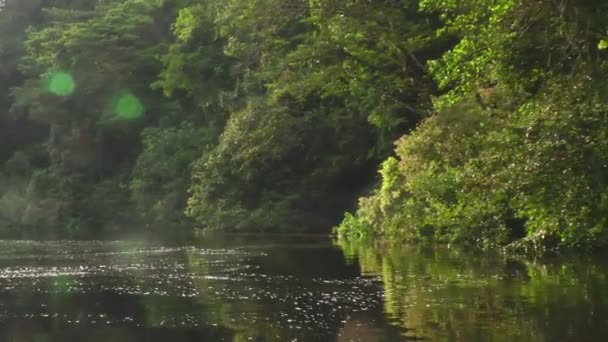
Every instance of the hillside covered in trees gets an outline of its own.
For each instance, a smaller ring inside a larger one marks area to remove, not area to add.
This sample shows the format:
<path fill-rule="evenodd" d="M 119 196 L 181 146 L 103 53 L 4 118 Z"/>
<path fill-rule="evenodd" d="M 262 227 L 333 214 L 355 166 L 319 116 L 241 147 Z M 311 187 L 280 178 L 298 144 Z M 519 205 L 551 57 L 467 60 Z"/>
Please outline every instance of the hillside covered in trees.
<path fill-rule="evenodd" d="M 592 0 L 389 0 L 0 0 L 0 236 L 7 238 L 94 238 L 145 232 L 167 236 L 189 234 L 195 229 L 249 232 L 331 232 L 354 238 L 383 236 L 394 241 L 432 240 L 525 249 L 599 249 L 608 243 L 608 3 Z"/>

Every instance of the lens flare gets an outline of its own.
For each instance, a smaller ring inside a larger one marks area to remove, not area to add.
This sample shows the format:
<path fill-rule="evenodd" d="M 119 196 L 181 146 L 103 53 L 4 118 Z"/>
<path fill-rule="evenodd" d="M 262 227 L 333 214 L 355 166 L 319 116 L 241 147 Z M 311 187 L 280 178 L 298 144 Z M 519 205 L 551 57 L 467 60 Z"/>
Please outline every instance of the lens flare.
<path fill-rule="evenodd" d="M 76 86 L 73 77 L 69 73 L 62 71 L 56 71 L 48 75 L 47 79 L 45 80 L 46 88 L 49 92 L 57 96 L 68 96 L 72 94 L 75 90 Z"/>
<path fill-rule="evenodd" d="M 139 99 L 133 94 L 128 92 L 119 95 L 119 96 L 114 106 L 114 112 L 120 117 L 126 119 L 135 119 L 139 117 L 144 114 L 144 109 L 143 105 Z"/>

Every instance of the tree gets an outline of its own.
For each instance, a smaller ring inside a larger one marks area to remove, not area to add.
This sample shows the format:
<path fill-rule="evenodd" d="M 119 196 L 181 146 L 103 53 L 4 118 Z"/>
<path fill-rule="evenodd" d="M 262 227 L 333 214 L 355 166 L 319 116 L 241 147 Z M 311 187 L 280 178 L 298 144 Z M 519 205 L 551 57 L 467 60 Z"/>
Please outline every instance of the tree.
<path fill-rule="evenodd" d="M 161 1 L 134 1 L 100 1 L 94 9 L 75 6 L 64 8 L 44 8 L 45 24 L 43 28 L 30 30 L 25 45 L 27 54 L 21 61 L 20 66 L 27 78 L 15 91 L 14 110 L 26 112 L 28 119 L 50 126 L 50 131 L 47 146 L 51 164 L 48 169 L 37 172 L 31 182 L 28 192 L 28 207 L 34 207 L 43 202 L 54 201 L 55 206 L 42 206 L 45 217 L 56 218 L 54 222 L 46 222 L 50 227 L 66 225 L 70 227 L 65 234 L 76 236 L 105 228 L 116 230 L 120 220 L 128 217 L 129 204 L 127 186 L 130 168 L 139 150 L 138 134 L 145 122 L 150 122 L 176 108 L 148 87 L 161 67 L 157 55 L 163 52 L 167 35 L 157 24 L 164 19 L 165 4 Z M 42 186 L 53 182 L 60 188 Z M 121 215 L 114 215 L 117 206 Z"/>
<path fill-rule="evenodd" d="M 439 13 L 445 24 L 437 33 L 459 36 L 459 42 L 439 59 L 429 62 L 429 69 L 444 94 L 435 101 L 436 113 L 412 134 L 401 139 L 397 146 L 398 166 L 383 174 L 383 187 L 363 201 L 357 216 L 348 218 L 338 231 L 346 233 L 353 231 L 389 233 L 398 238 L 419 238 L 430 235 L 440 239 L 486 245 L 505 245 L 535 252 L 564 248 L 591 249 L 606 246 L 608 232 L 605 222 L 605 168 L 604 139 L 606 128 L 601 118 L 606 112 L 606 104 L 601 95 L 605 88 L 605 54 L 600 48 L 608 7 L 587 1 L 561 2 L 559 6 L 539 1 L 472 1 L 458 2 L 428 0 L 422 2 L 422 9 Z"/>

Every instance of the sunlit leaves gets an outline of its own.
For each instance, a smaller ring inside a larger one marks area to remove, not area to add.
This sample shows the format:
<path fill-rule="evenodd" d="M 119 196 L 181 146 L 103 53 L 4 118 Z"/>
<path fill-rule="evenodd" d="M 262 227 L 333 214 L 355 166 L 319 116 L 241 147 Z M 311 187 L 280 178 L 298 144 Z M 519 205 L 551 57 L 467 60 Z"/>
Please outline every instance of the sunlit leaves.
<path fill-rule="evenodd" d="M 429 70 L 444 93 L 434 101 L 438 112 L 397 144 L 398 167 L 382 168 L 383 186 L 362 200 L 356 216 L 347 216 L 339 231 L 358 233 L 362 226 L 375 232 L 400 239 L 423 239 L 429 235 L 442 240 L 466 242 L 479 245 L 504 244 L 515 241 L 517 250 L 536 252 L 566 248 L 590 249 L 605 246 L 607 239 L 605 194 L 607 186 L 602 178 L 608 164 L 605 139 L 608 129 L 601 119 L 608 111 L 608 105 L 602 95 L 606 88 L 602 67 L 606 62 L 603 50 L 608 48 L 603 31 L 608 12 L 606 4 L 591 10 L 584 1 L 566 2 L 561 9 L 541 1 L 427 0 L 420 2 L 423 10 L 438 14 L 445 24 L 436 34 L 456 37 L 459 41 L 439 59 L 429 62 Z M 395 192 L 406 195 L 392 197 Z M 386 207 L 399 209 L 387 212 Z"/>
<path fill-rule="evenodd" d="M 173 30 L 175 35 L 177 39 L 183 42 L 186 42 L 192 38 L 193 34 L 199 25 L 201 24 L 200 21 L 205 12 L 203 6 L 193 6 L 191 7 L 187 7 L 180 10 L 177 18 L 173 26 Z M 212 23 L 208 20 L 207 24 L 209 25 Z"/>

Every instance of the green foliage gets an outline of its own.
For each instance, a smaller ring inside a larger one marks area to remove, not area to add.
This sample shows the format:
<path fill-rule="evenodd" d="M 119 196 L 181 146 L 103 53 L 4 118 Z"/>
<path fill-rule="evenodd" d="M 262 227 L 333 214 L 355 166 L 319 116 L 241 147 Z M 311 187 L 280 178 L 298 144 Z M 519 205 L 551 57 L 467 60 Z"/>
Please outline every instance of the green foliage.
<path fill-rule="evenodd" d="M 129 214 L 132 209 L 125 177 L 129 175 L 129 161 L 138 151 L 137 140 L 132 138 L 141 130 L 141 121 L 122 121 L 120 115 L 132 118 L 143 113 L 143 105 L 139 102 L 142 98 L 154 109 L 147 112 L 148 120 L 171 107 L 168 101 L 157 101 L 159 96 L 149 89 L 149 85 L 161 66 L 156 55 L 163 51 L 163 36 L 153 31 L 159 27 L 156 21 L 164 7 L 161 1 L 134 1 L 98 1 L 95 8 L 68 3 L 64 8 L 43 4 L 43 9 L 38 8 L 41 24 L 30 29 L 22 42 L 26 53 L 20 60 L 20 71 L 25 79 L 14 90 L 14 99 L 11 110 L 14 115 L 47 128 L 46 163 L 36 165 L 39 169 L 32 173 L 31 179 L 22 180 L 26 185 L 16 192 L 26 200 L 21 214 L 12 214 L 13 221 L 22 226 L 20 236 L 55 237 L 83 237 L 114 233 L 131 223 Z M 16 154 L 5 167 L 9 174 L 20 168 Z M 126 102 L 120 94 L 130 94 Z M 62 6 L 62 2 L 52 2 L 57 6 Z M 19 203 L 14 195 L 12 202 Z"/>
<path fill-rule="evenodd" d="M 131 192 L 139 214 L 150 224 L 155 224 L 183 220 L 182 213 L 185 207 L 191 172 L 191 164 L 204 150 L 206 145 L 211 143 L 212 136 L 208 130 L 196 127 L 192 123 L 184 122 L 179 127 L 163 128 L 146 128 L 142 133 L 144 147 L 134 166 L 130 186 Z"/>
<path fill-rule="evenodd" d="M 110 218 L 105 229 L 105 211 L 94 212 L 90 209 L 106 195 L 108 204 L 102 207 L 116 211 L 116 217 L 137 217 L 142 223 L 162 229 L 164 223 L 187 223 L 183 210 L 203 228 L 231 230 L 326 230 L 373 177 L 373 166 L 388 154 L 392 141 L 415 124 L 431 104 L 425 93 L 431 86 L 423 64 L 444 41 L 430 39 L 435 22 L 418 14 L 416 2 L 314 1 L 241 0 L 181 1 L 99 0 L 91 6 L 66 2 L 43 3 L 37 10 L 39 22 L 26 33 L 22 27 L 21 52 L 14 59 L 25 79 L 15 84 L 12 112 L 48 128 L 47 149 L 49 164 L 39 165 L 29 180 L 32 212 L 27 221 L 32 227 L 39 218 L 57 235 L 81 236 L 118 229 Z M 6 169 L 13 173 L 20 168 L 18 157 Z M 39 185 L 56 182 L 57 187 Z"/>
<path fill-rule="evenodd" d="M 439 12 L 446 25 L 438 33 L 459 36 L 459 42 L 439 59 L 429 63 L 431 72 L 445 92 L 435 103 L 438 111 L 411 134 L 400 139 L 397 146 L 398 167 L 389 172 L 384 167 L 382 187 L 363 200 L 355 218 L 349 216 L 339 229 L 346 234 L 358 234 L 360 222 L 365 222 L 372 233 L 386 235 L 395 239 L 421 240 L 430 235 L 442 241 L 457 242 L 487 246 L 497 245 L 534 253 L 562 249 L 599 249 L 608 243 L 608 227 L 606 223 L 606 171 L 605 136 L 608 130 L 603 121 L 608 105 L 601 94 L 606 90 L 605 55 L 598 50 L 599 30 L 608 14 L 606 5 L 593 10 L 585 1 L 567 2 L 562 9 L 540 2 L 498 1 L 458 1 L 422 1 L 424 10 Z M 400 209 L 384 215 L 387 204 Z M 397 176 L 401 179 L 395 192 L 393 183 Z"/>
<path fill-rule="evenodd" d="M 430 36 L 432 27 L 428 18 L 417 15 L 417 3 L 409 1 L 377 1 L 372 3 L 365 1 L 314 1 L 310 6 L 311 17 L 305 20 L 309 31 L 299 36 L 298 46 L 279 60 L 273 60 L 281 69 L 271 69 L 273 79 L 269 85 L 271 99 L 278 101 L 290 100 L 305 103 L 314 101 L 322 103 L 328 108 L 328 115 L 347 117 L 354 121 L 368 121 L 378 132 L 377 144 L 370 153 L 381 156 L 386 155 L 392 141 L 407 129 L 413 127 L 429 108 L 428 91 L 432 86 L 425 77 L 424 63 L 441 40 L 431 41 Z"/>
<path fill-rule="evenodd" d="M 217 12 L 215 19 L 226 53 L 236 59 L 237 83 L 236 92 L 245 94 L 246 98 L 230 102 L 228 122 L 217 144 L 196 163 L 187 213 L 206 228 L 248 230 L 324 230 L 336 220 L 336 212 L 347 207 L 350 197 L 359 192 L 370 178 L 370 166 L 386 155 L 392 140 L 418 119 L 425 105 L 422 94 L 425 83 L 422 67 L 414 54 L 425 50 L 426 41 L 421 37 L 431 31 L 423 19 L 408 17 L 417 10 L 415 5 L 386 3 L 373 4 L 373 11 L 368 11 L 368 2 L 311 3 L 296 0 L 286 4 L 272 0 L 261 0 L 250 3 L 231 1 L 216 4 Z M 176 27 L 190 39 L 193 22 L 205 29 L 206 19 L 195 21 L 188 11 Z M 411 39 L 403 43 L 402 35 L 412 35 Z M 386 21 L 390 28 L 379 24 L 378 20 Z"/>
<path fill-rule="evenodd" d="M 15 106 L 28 108 L 30 119 L 52 124 L 65 126 L 75 124 L 95 123 L 115 119 L 116 113 L 111 102 L 113 96 L 126 88 L 137 90 L 146 89 L 149 85 L 142 81 L 141 76 L 159 69 L 155 55 L 162 45 L 152 36 L 142 39 L 141 35 L 154 24 L 154 15 L 161 5 L 154 1 L 134 1 L 109 1 L 100 3 L 95 11 L 58 10 L 54 9 L 46 11 L 50 22 L 43 28 L 29 32 L 25 46 L 29 55 L 22 61 L 22 67 L 31 78 L 16 90 Z M 38 79 L 43 80 L 50 76 L 51 83 L 58 75 L 70 80 L 70 91 L 59 95 L 72 95 L 67 98 L 55 98 L 41 89 Z M 55 70 L 64 70 L 59 75 Z"/>
<path fill-rule="evenodd" d="M 245 109 L 232 115 L 217 145 L 208 151 L 195 165 L 187 214 L 195 218 L 203 227 L 211 229 L 266 230 L 279 228 L 292 230 L 321 229 L 328 224 L 327 219 L 335 210 L 325 205 L 339 205 L 335 201 L 345 194 L 339 179 L 342 175 L 344 165 L 358 165 L 358 161 L 351 159 L 347 153 L 352 153 L 351 146 L 335 144 L 335 134 L 320 115 L 300 115 L 287 111 L 283 108 L 270 107 L 261 102 L 252 102 Z M 335 151 L 324 156 L 321 151 Z M 328 189 L 337 189 L 334 194 Z"/>
<path fill-rule="evenodd" d="M 366 222 L 371 234 L 378 233 L 394 239 L 426 240 L 435 238 L 447 242 L 457 242 L 480 243 L 486 245 L 504 241 L 506 207 L 500 201 L 500 196 L 488 186 L 489 181 L 480 175 L 482 167 L 488 167 L 479 147 L 485 144 L 485 136 L 480 134 L 480 130 L 492 130 L 492 117 L 475 105 L 463 105 L 455 108 L 438 113 L 424 121 L 414 132 L 398 141 L 396 150 L 398 159 L 392 157 L 385 161 L 381 170 L 382 186 L 369 197 L 360 199 L 360 205 L 357 215 L 358 220 Z M 340 229 L 348 235 L 351 223 L 344 221 Z"/>
<path fill-rule="evenodd" d="M 158 0 L 38 1 L 9 2 L 0 12 L 0 155 L 2 178 L 0 189 L 0 232 L 22 236 L 81 237 L 122 233 L 125 225 L 146 226 L 156 234 L 179 230 L 167 226 L 197 224 L 200 228 L 247 231 L 326 231 L 374 180 L 373 168 L 382 161 L 379 187 L 360 199 L 356 214 L 346 214 L 337 234 L 367 238 L 380 234 L 396 240 L 433 240 L 489 246 L 507 245 L 524 250 L 600 248 L 608 243 L 607 134 L 605 123 L 608 68 L 606 34 L 607 5 L 588 0 L 563 1 L 559 7 L 548 1 L 496 0 L 347 1 L 263 0 Z"/>
<path fill-rule="evenodd" d="M 231 90 L 234 86 L 234 77 L 232 73 L 234 59 L 224 54 L 224 40 L 217 35 L 217 29 L 214 25 L 214 18 L 211 14 L 211 5 L 198 4 L 180 9 L 173 27 L 173 33 L 175 38 L 168 51 L 162 58 L 164 67 L 159 75 L 159 79 L 153 83 L 154 87 L 162 89 L 168 97 L 180 91 L 184 92 L 199 106 L 206 110 L 214 103 L 218 101 L 218 97 L 223 93 Z"/>
<path fill-rule="evenodd" d="M 438 31 L 438 35 L 456 35 L 459 40 L 458 44 L 440 58 L 428 64 L 439 86 L 448 92 L 440 101 L 439 105 L 450 105 L 459 101 L 461 97 L 473 94 L 479 89 L 498 83 L 511 89 L 517 89 L 518 93 L 535 94 L 543 83 L 559 74 L 573 74 L 581 70 L 582 65 L 593 61 L 597 63 L 597 42 L 604 38 L 600 33 L 605 30 L 606 3 L 598 4 L 588 0 L 580 0 L 564 2 L 559 6 L 543 1 L 501 0 L 470 0 L 457 2 L 446 0 L 423 0 L 420 5 L 424 11 L 438 13 L 446 24 Z"/>
<path fill-rule="evenodd" d="M 485 245 L 503 245 L 514 242 L 513 247 L 528 250 L 563 248 L 585 249 L 603 247 L 607 241 L 608 231 L 605 219 L 606 184 L 603 175 L 607 161 L 605 135 L 608 130 L 602 120 L 608 108 L 595 89 L 601 85 L 589 82 L 585 75 L 579 81 L 569 78 L 567 83 L 559 79 L 533 101 L 529 101 L 512 111 L 494 110 L 473 106 L 457 106 L 441 111 L 425 121 L 416 131 L 400 140 L 397 145 L 398 167 L 392 158 L 384 163 L 382 187 L 369 197 L 361 200 L 356 220 L 349 218 L 342 223 L 341 231 L 359 233 L 359 222 L 365 222 L 371 231 L 399 239 L 421 240 L 431 233 L 440 240 Z M 582 97 L 588 98 L 585 102 L 579 102 Z M 394 206 L 399 210 L 386 210 Z M 518 226 L 525 221 L 525 227 Z"/>

